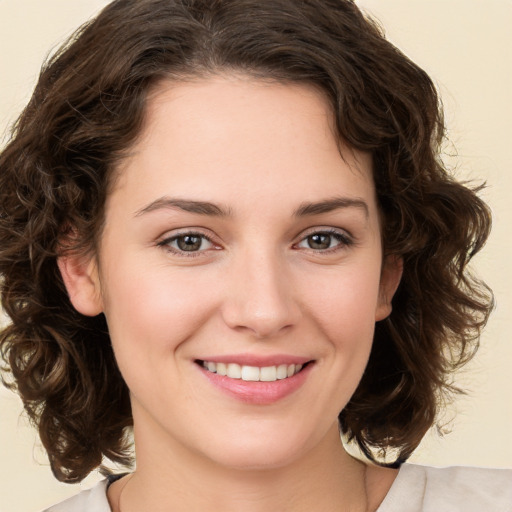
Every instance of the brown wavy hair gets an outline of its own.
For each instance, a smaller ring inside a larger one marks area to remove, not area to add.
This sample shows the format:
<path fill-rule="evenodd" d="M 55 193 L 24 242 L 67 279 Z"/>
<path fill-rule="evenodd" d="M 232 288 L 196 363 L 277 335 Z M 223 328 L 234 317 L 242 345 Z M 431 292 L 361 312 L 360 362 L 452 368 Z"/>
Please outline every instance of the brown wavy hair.
<path fill-rule="evenodd" d="M 492 305 L 492 292 L 469 273 L 466 265 L 487 239 L 491 222 L 489 209 L 471 188 L 453 180 L 440 159 L 444 125 L 439 99 L 430 77 L 383 37 L 382 29 L 348 0 L 117 0 L 106 7 L 97 18 L 84 26 L 45 64 L 29 104 L 14 125 L 11 138 L 0 157 L 0 265 L 2 304 L 11 321 L 0 334 L 0 350 L 11 375 L 5 382 L 19 393 L 29 416 L 36 425 L 57 479 L 76 482 L 107 459 L 123 463 L 131 462 L 127 434 L 132 423 L 129 394 L 115 361 L 104 316 L 84 317 L 72 308 L 55 261 L 62 251 L 58 241 L 71 232 L 77 236 L 74 250 L 93 251 L 101 234 L 105 200 L 115 165 L 140 133 L 148 91 L 162 79 L 200 78 L 218 73 L 237 72 L 257 79 L 313 84 L 331 101 L 339 137 L 354 147 L 373 154 L 373 171 L 383 222 L 384 252 L 403 257 L 404 271 L 390 317 L 377 324 L 370 360 L 356 393 L 339 416 L 340 430 L 359 445 L 371 460 L 393 448 L 398 462 L 405 461 L 437 418 L 444 399 L 454 391 L 450 374 L 472 356 Z"/>

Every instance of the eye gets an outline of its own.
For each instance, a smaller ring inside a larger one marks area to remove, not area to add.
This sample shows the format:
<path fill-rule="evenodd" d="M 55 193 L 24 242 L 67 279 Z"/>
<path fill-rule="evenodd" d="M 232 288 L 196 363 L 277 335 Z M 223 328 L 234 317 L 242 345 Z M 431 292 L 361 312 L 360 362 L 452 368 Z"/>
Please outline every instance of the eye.
<path fill-rule="evenodd" d="M 310 234 L 301 240 L 296 246 L 300 248 L 310 249 L 316 251 L 325 251 L 338 248 L 352 244 L 351 240 L 347 235 L 337 231 L 319 231 Z"/>
<path fill-rule="evenodd" d="M 158 243 L 158 245 L 167 248 L 170 252 L 177 253 L 196 253 L 205 251 L 215 247 L 211 240 L 203 234 L 199 233 L 181 233 L 168 238 Z"/>

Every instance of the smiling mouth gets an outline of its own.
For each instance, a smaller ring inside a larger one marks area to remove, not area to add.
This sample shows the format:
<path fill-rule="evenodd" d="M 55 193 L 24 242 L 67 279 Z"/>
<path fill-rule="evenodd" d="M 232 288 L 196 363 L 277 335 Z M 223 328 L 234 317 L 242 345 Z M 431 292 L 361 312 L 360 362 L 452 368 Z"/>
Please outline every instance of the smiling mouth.
<path fill-rule="evenodd" d="M 274 382 L 278 380 L 284 380 L 292 377 L 303 370 L 309 363 L 301 364 L 283 364 L 275 366 L 269 366 L 261 367 L 255 366 L 241 365 L 234 363 L 227 363 L 204 361 L 198 361 L 196 362 L 209 372 L 233 379 L 255 382 Z"/>

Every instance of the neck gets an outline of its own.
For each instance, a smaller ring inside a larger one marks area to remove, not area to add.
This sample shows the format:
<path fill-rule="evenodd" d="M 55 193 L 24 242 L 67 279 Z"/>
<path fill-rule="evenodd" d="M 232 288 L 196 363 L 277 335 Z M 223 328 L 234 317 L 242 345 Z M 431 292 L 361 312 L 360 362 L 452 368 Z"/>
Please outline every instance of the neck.
<path fill-rule="evenodd" d="M 341 444 L 336 425 L 333 427 L 319 444 L 299 458 L 279 467 L 265 468 L 233 468 L 218 464 L 197 454 L 187 452 L 182 446 L 161 445 L 156 449 L 154 439 L 146 443 L 145 433 L 134 432 L 137 449 L 137 470 L 123 488 L 119 501 L 120 512 L 142 510 L 183 512 L 192 510 L 211 511 L 261 512 L 275 509 L 283 512 L 342 511 L 359 512 L 371 510 L 369 501 L 367 481 L 367 467 L 347 454 Z"/>

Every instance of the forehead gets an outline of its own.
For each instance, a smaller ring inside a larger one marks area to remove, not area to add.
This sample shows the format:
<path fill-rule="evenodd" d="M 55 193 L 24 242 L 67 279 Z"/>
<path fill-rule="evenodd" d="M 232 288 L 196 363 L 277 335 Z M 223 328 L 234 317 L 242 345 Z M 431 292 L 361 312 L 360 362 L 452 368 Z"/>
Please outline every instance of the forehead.
<path fill-rule="evenodd" d="M 118 168 L 120 181 L 148 200 L 154 199 L 156 183 L 162 194 L 194 196 L 199 199 L 221 201 L 243 199 L 247 202 L 263 195 L 279 201 L 315 200 L 317 195 L 343 195 L 346 190 L 357 195 L 373 195 L 370 155 L 354 150 L 339 140 L 335 132 L 332 109 L 323 94 L 313 87 L 305 84 L 286 84 L 235 75 L 226 75 L 180 82 L 162 81 L 150 93 L 147 100 L 145 121 L 140 136 Z"/>

